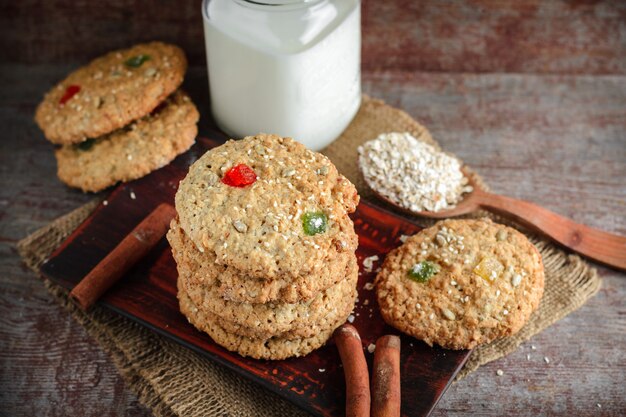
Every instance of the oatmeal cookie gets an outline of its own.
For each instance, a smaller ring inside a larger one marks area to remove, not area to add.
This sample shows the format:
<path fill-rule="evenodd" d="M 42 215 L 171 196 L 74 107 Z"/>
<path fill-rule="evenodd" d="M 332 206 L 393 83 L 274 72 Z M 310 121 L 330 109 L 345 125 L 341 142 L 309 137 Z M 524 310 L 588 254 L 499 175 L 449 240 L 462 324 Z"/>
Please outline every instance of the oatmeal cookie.
<path fill-rule="evenodd" d="M 193 145 L 197 132 L 198 111 L 187 95 L 178 90 L 162 104 L 155 112 L 136 121 L 124 128 L 103 136 L 75 145 L 65 145 L 55 151 L 58 168 L 58 177 L 67 185 L 91 192 L 97 192 L 115 184 L 120 181 L 128 181 L 139 178 L 168 164 L 178 155 L 186 151 Z"/>
<path fill-rule="evenodd" d="M 49 141 L 56 144 L 73 144 L 110 133 L 151 112 L 182 83 L 187 64 L 184 52 L 176 46 L 159 42 L 152 42 L 134 46 L 128 49 L 111 52 L 76 70 L 49 91 L 36 109 L 35 119 Z"/>
<path fill-rule="evenodd" d="M 404 332 L 424 341 L 430 345 L 435 344 L 452 349 L 467 349 L 519 331 L 539 304 L 544 288 L 544 272 L 541 256 L 532 243 L 521 233 L 509 227 L 494 223 L 488 219 L 476 220 L 445 220 L 407 239 L 403 245 L 389 253 L 375 281 L 378 301 L 384 321 Z"/>
<path fill-rule="evenodd" d="M 235 351 L 240 355 L 257 359 L 278 360 L 294 357 L 303 356 L 323 346 L 332 335 L 334 330 L 344 322 L 345 318 L 339 319 L 329 327 L 308 338 L 285 338 L 281 337 L 253 338 L 233 334 L 228 332 L 213 320 L 213 316 L 202 311 L 194 304 L 184 291 L 179 291 L 178 295 L 181 312 L 186 316 L 189 322 L 199 330 L 206 333 L 218 344 L 231 351 Z"/>
<path fill-rule="evenodd" d="M 178 287 L 183 288 L 195 305 L 203 311 L 219 317 L 221 325 L 230 332 L 247 336 L 262 337 L 281 335 L 286 333 L 303 337 L 310 337 L 320 329 L 328 327 L 329 323 L 333 323 L 340 317 L 346 318 L 353 309 L 356 296 L 356 284 L 358 277 L 358 268 L 355 256 L 340 274 L 344 278 L 338 283 L 321 292 L 313 299 L 305 302 L 289 303 L 274 302 L 262 304 L 239 303 L 226 300 L 217 295 L 210 285 L 198 285 L 199 281 L 194 275 L 201 272 L 192 265 L 177 263 L 177 268 L 179 273 Z"/>
<path fill-rule="evenodd" d="M 183 291 L 198 308 L 226 331 L 233 334 L 255 338 L 261 338 L 266 339 L 270 337 L 293 338 L 311 337 L 320 332 L 325 330 L 339 322 L 344 322 L 353 309 L 356 296 L 356 282 L 358 278 L 358 266 L 354 258 L 342 273 L 343 280 L 338 284 L 322 292 L 311 301 L 302 303 L 273 303 L 261 304 L 233 303 L 213 296 L 210 288 L 189 285 L 193 272 L 185 265 L 178 265 L 179 275 L 177 284 L 179 291 Z"/>
<path fill-rule="evenodd" d="M 188 174 L 180 184 L 176 197 L 176 207 L 181 227 L 200 252 L 214 252 L 218 263 L 231 266 L 252 277 L 274 279 L 281 275 L 295 277 L 309 273 L 315 274 L 334 254 L 342 252 L 355 252 L 357 237 L 348 214 L 354 211 L 358 202 L 358 195 L 354 186 L 340 174 L 327 157 L 311 151 L 292 139 L 272 135 L 260 134 L 237 141 L 232 140 L 209 151 L 191 166 Z"/>
<path fill-rule="evenodd" d="M 293 303 L 311 300 L 322 291 L 336 284 L 345 278 L 345 270 L 348 263 L 356 256 L 351 252 L 341 252 L 331 259 L 321 262 L 321 266 L 315 274 L 307 273 L 295 277 L 286 275 L 277 276 L 273 279 L 269 279 L 253 277 L 231 266 L 218 263 L 216 255 L 212 251 L 199 252 L 196 247 L 187 237 L 180 227 L 179 221 L 175 219 L 171 224 L 167 237 L 177 264 L 193 265 L 194 273 L 187 285 L 200 285 L 206 287 L 210 287 L 214 297 L 218 296 L 226 300 L 236 302 L 261 303 L 275 302 L 284 303 Z"/>

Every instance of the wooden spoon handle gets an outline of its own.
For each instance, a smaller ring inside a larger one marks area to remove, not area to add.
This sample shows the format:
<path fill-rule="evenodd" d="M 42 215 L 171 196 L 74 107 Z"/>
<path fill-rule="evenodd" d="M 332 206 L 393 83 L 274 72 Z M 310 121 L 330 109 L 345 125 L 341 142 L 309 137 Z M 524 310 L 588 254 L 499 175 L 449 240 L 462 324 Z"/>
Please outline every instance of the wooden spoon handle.
<path fill-rule="evenodd" d="M 513 218 L 523 224 L 553 239 L 564 246 L 592 259 L 618 269 L 626 270 L 626 238 L 580 224 L 537 205 L 525 201 L 499 195 L 483 192 L 479 203 L 482 208 L 495 212 L 509 218 Z"/>

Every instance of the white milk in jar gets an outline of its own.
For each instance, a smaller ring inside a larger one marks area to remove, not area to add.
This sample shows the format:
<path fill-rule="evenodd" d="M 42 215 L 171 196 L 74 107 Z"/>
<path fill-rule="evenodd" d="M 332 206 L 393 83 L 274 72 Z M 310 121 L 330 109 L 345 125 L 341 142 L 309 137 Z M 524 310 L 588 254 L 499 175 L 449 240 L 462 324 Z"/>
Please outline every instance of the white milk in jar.
<path fill-rule="evenodd" d="M 215 119 L 220 128 L 233 137 L 237 138 L 262 132 L 290 136 L 314 150 L 319 150 L 338 137 L 355 115 L 360 104 L 360 0 L 205 0 L 202 4 L 212 110 Z"/>

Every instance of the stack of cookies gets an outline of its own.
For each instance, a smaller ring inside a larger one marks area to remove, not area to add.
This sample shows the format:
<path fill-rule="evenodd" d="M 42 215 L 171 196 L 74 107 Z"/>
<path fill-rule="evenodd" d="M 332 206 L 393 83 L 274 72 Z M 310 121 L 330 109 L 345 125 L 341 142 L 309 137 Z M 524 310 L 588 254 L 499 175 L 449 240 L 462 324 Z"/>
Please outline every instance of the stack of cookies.
<path fill-rule="evenodd" d="M 37 109 L 35 119 L 49 141 L 58 146 L 55 152 L 59 178 L 67 185 L 95 193 L 121 181 L 129 181 L 143 176 L 167 164 L 193 145 L 197 132 L 198 111 L 187 95 L 178 89 L 183 80 L 187 65 L 184 53 L 179 47 L 158 42 L 152 42 L 109 53 L 76 70 L 47 93 Z"/>
<path fill-rule="evenodd" d="M 407 239 L 403 245 L 388 254 L 376 279 L 377 298 L 382 316 L 386 322 L 404 332 L 424 341 L 430 345 L 437 344 L 448 349 L 469 349 L 518 332 L 528 320 L 532 312 L 537 309 L 544 291 L 544 271 L 541 256 L 536 248 L 523 234 L 512 228 L 485 219 L 467 220 L 445 220 Z"/>
<path fill-rule="evenodd" d="M 208 152 L 192 165 L 187 176 L 180 184 L 176 197 L 177 218 L 172 222 L 168 237 L 178 269 L 178 296 L 181 310 L 192 324 L 212 337 L 214 341 L 228 349 L 253 358 L 276 359 L 305 355 L 324 344 L 338 326 L 345 322 L 354 306 L 358 271 L 355 253 L 358 240 L 348 214 L 355 210 L 359 198 L 354 187 L 325 156 L 311 151 L 289 138 L 262 134 L 237 141 L 230 141 Z"/>

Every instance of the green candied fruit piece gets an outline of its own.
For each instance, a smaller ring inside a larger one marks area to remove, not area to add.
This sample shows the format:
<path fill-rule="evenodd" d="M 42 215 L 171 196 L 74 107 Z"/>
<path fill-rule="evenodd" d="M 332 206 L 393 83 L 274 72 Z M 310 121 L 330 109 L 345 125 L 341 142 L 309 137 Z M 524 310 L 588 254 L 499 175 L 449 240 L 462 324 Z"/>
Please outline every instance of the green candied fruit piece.
<path fill-rule="evenodd" d="M 327 230 L 328 222 L 328 218 L 326 214 L 320 211 L 315 212 L 306 212 L 301 216 L 302 226 L 305 234 L 311 236 L 318 234 L 323 233 Z"/>
<path fill-rule="evenodd" d="M 144 54 L 141 54 L 134 56 L 126 60 L 124 63 L 127 67 L 136 68 L 140 67 L 142 64 L 149 60 L 150 60 L 150 55 Z"/>
<path fill-rule="evenodd" d="M 427 261 L 422 261 L 417 263 L 409 270 L 408 274 L 409 278 L 417 282 L 424 283 L 428 281 L 434 275 L 439 272 L 439 267 L 437 264 Z"/>
<path fill-rule="evenodd" d="M 87 140 L 80 143 L 76 145 L 76 148 L 81 151 L 86 151 L 90 150 L 93 146 L 95 142 L 95 139 L 87 139 Z"/>

